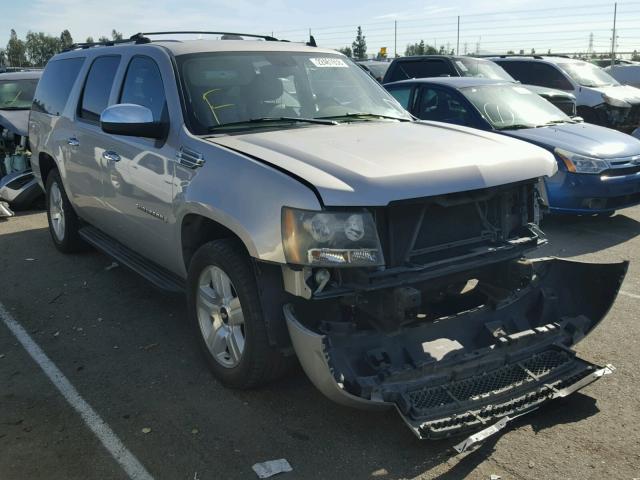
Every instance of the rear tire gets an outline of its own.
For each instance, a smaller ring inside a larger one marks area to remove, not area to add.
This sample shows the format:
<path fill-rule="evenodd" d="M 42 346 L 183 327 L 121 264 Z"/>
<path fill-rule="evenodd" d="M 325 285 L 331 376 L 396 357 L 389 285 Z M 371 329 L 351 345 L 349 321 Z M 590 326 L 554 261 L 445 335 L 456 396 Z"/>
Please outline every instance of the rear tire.
<path fill-rule="evenodd" d="M 65 191 L 58 171 L 53 169 L 47 177 L 45 199 L 49 228 L 50 233 L 55 246 L 60 251 L 64 253 L 72 253 L 81 251 L 86 249 L 86 245 L 79 235 L 79 220 L 69 201 Z"/>
<path fill-rule="evenodd" d="M 270 345 L 254 274 L 248 254 L 238 241 L 229 238 L 208 242 L 198 249 L 191 261 L 188 273 L 187 286 L 188 314 L 196 335 L 197 341 L 214 376 L 226 386 L 241 389 L 247 389 L 267 383 L 281 376 L 290 364 L 280 351 Z"/>

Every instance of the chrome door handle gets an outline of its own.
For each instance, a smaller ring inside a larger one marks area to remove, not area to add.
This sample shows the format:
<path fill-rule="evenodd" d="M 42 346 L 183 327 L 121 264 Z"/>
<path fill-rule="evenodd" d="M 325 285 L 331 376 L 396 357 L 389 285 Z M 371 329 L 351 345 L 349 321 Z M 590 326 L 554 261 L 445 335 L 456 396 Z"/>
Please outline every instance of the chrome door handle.
<path fill-rule="evenodd" d="M 103 158 L 108 161 L 117 162 L 121 160 L 121 157 L 116 152 L 112 151 L 105 151 L 101 154 Z"/>
<path fill-rule="evenodd" d="M 75 147 L 79 146 L 80 144 L 79 140 L 78 139 L 74 137 L 71 137 L 67 139 L 68 146 L 69 145 Z"/>

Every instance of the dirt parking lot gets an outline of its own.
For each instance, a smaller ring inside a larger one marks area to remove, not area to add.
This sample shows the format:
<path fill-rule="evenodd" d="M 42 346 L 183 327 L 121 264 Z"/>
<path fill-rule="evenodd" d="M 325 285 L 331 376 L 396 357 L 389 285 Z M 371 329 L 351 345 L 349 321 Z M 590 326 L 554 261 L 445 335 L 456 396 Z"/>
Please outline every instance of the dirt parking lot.
<path fill-rule="evenodd" d="M 618 371 L 576 394 L 523 417 L 474 452 L 454 457 L 451 447 L 456 441 L 422 442 L 416 439 L 393 410 L 385 413 L 360 412 L 338 406 L 323 397 L 299 370 L 280 382 L 262 390 L 242 392 L 225 389 L 213 379 L 200 356 L 184 315 L 184 299 L 158 292 L 134 274 L 121 267 L 112 268 L 112 259 L 94 251 L 68 257 L 56 251 L 50 241 L 45 213 L 30 212 L 0 223 L 0 301 L 8 313 L 20 324 L 154 479 L 257 479 L 251 467 L 255 462 L 286 457 L 294 469 L 275 478 L 290 479 L 489 478 L 492 473 L 506 479 L 630 479 L 640 476 L 640 375 L 638 365 L 640 350 L 640 208 L 625 210 L 612 218 L 561 218 L 548 220 L 544 226 L 551 242 L 540 254 L 600 262 L 631 260 L 631 265 L 620 296 L 606 320 L 577 348 L 582 357 L 597 364 L 613 364 Z M 25 350 L 4 323 L 0 321 L 0 479 L 116 479 L 128 476 Z"/>

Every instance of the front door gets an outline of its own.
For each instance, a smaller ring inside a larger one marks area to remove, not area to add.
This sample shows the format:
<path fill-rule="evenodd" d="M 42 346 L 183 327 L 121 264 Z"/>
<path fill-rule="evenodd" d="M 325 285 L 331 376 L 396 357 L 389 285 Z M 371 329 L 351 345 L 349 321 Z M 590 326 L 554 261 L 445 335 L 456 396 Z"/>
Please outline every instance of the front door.
<path fill-rule="evenodd" d="M 110 232 L 121 242 L 159 264 L 166 265 L 167 256 L 174 253 L 172 231 L 172 205 L 174 169 L 173 151 L 163 140 L 115 135 L 103 134 L 104 145 L 103 156 L 103 179 L 104 199 L 111 211 Z M 117 102 L 141 105 L 150 109 L 156 121 L 168 124 L 168 115 L 164 85 L 159 68 L 154 59 L 141 55 L 132 57 L 128 64 Z"/>

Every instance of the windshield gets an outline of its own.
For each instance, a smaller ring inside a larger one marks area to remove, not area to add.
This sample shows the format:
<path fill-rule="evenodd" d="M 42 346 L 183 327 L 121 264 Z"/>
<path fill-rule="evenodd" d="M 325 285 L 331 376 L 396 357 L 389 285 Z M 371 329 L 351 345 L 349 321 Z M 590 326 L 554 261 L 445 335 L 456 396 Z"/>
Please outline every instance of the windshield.
<path fill-rule="evenodd" d="M 552 104 L 527 88 L 517 85 L 486 85 L 481 86 L 461 88 L 461 92 L 476 108 L 485 119 L 496 129 L 505 130 L 520 128 L 532 128 L 557 123 L 572 122 L 570 118 Z"/>
<path fill-rule="evenodd" d="M 372 77 L 342 55 L 310 52 L 226 52 L 219 53 L 190 54 L 177 57 L 178 67 L 185 96 L 187 114 L 191 130 L 197 134 L 238 129 L 274 128 L 274 121 L 278 128 L 301 126 L 312 124 L 308 119 L 335 119 L 341 121 L 369 121 L 378 117 L 389 117 L 410 121 L 410 115 Z M 255 119 L 275 119 L 272 123 L 255 121 Z M 295 122 L 290 119 L 304 118 L 306 122 Z M 328 124 L 332 122 L 316 122 Z"/>
<path fill-rule="evenodd" d="M 571 78 L 581 86 L 590 87 L 598 87 L 616 85 L 620 84 L 606 72 L 597 66 L 586 62 L 572 62 L 570 63 L 558 63 L 558 67 L 565 71 Z"/>
<path fill-rule="evenodd" d="M 492 61 L 486 60 L 481 60 L 473 58 L 456 58 L 455 62 L 462 76 L 467 77 L 477 77 L 515 82 L 515 79 L 508 74 L 504 69 Z"/>
<path fill-rule="evenodd" d="M 0 109 L 30 109 L 33 100 L 34 94 L 38 81 L 37 79 L 18 79 L 14 80 L 0 80 Z"/>

